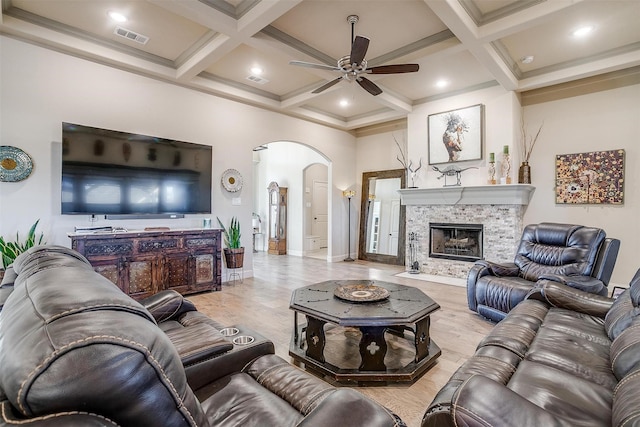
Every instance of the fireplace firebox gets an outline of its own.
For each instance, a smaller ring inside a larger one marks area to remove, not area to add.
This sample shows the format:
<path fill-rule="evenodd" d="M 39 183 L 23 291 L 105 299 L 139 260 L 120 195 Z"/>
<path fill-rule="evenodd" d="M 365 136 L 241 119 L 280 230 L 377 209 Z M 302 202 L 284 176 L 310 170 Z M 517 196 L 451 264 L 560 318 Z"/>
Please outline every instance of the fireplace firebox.
<path fill-rule="evenodd" d="M 429 246 L 429 257 L 473 262 L 483 258 L 483 224 L 478 224 L 430 223 L 429 228 L 430 243 Z"/>

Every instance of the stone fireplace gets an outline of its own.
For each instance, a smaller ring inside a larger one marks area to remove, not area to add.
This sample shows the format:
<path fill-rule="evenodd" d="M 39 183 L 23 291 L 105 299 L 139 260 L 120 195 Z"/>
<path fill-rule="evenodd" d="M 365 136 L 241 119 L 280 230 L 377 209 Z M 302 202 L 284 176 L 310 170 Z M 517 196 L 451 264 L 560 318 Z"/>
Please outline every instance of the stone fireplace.
<path fill-rule="evenodd" d="M 513 184 L 466 187 L 450 187 L 419 189 L 404 189 L 400 190 L 402 204 L 406 205 L 406 233 L 417 233 L 417 259 L 422 273 L 438 276 L 445 276 L 462 279 L 466 279 L 468 272 L 473 264 L 473 259 L 453 259 L 443 256 L 434 256 L 430 239 L 430 228 L 432 224 L 454 224 L 460 228 L 481 225 L 481 255 L 476 259 L 486 259 L 499 262 L 512 262 L 523 230 L 523 215 L 535 187 L 527 184 Z M 460 245 L 470 243 L 463 240 L 468 236 L 452 237 L 459 240 L 450 241 L 450 245 Z"/>

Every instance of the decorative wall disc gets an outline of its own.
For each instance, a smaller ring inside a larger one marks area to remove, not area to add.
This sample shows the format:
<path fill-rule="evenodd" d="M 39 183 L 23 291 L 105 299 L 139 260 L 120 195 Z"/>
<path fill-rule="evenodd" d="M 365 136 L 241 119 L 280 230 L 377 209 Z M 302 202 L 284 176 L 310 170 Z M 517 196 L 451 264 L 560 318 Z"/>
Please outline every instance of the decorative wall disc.
<path fill-rule="evenodd" d="M 241 174 L 237 170 L 233 169 L 228 169 L 223 172 L 222 177 L 222 184 L 225 189 L 230 192 L 236 192 L 242 189 L 243 181 Z"/>
<path fill-rule="evenodd" d="M 16 182 L 24 180 L 32 173 L 33 167 L 33 163 L 31 157 L 21 149 L 11 146 L 0 146 L 0 181 L 5 182 Z"/>

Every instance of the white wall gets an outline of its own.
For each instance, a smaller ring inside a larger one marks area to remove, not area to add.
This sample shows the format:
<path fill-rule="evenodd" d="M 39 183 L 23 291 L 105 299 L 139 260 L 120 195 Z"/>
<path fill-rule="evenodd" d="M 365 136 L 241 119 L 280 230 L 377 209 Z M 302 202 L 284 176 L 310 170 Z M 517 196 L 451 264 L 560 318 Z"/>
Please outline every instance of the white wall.
<path fill-rule="evenodd" d="M 61 216 L 59 206 L 60 182 L 61 122 L 65 121 L 99 127 L 213 145 L 213 218 L 219 216 L 225 223 L 234 215 L 239 217 L 243 230 L 242 244 L 251 248 L 251 225 L 254 189 L 252 148 L 260 144 L 284 140 L 301 142 L 322 152 L 332 163 L 329 173 L 333 185 L 330 189 L 331 199 L 342 199 L 341 191 L 355 181 L 355 138 L 348 133 L 238 103 L 48 50 L 0 35 L 0 144 L 18 146 L 32 156 L 35 165 L 33 174 L 26 180 L 16 183 L 0 183 L 0 235 L 7 237 L 14 236 L 16 230 L 25 232 L 38 217 L 48 242 L 68 246 L 70 242 L 66 235 L 77 225 L 89 225 L 88 216 Z M 190 215 L 182 220 L 161 220 L 99 221 L 100 225 L 115 225 L 138 229 L 148 226 L 199 227 L 204 215 Z M 236 168 L 244 177 L 244 189 L 238 193 L 226 193 L 220 185 L 220 176 L 226 168 Z M 338 238 L 343 230 L 333 229 L 334 253 L 345 253 L 347 244 Z M 334 221 L 346 223 L 346 213 L 334 207 L 331 213 Z M 252 252 L 248 250 L 245 274 L 251 275 Z M 232 197 L 240 197 L 241 205 L 232 206 Z"/>
<path fill-rule="evenodd" d="M 524 107 L 525 122 L 534 129 L 544 122 L 544 126 L 530 159 L 532 170 L 532 184 L 537 187 L 524 218 L 526 223 L 549 221 L 582 224 L 603 228 L 607 235 L 621 240 L 621 247 L 611 283 L 627 285 L 640 266 L 637 244 L 640 239 L 640 147 L 640 84 Z M 625 149 L 625 161 L 624 205 L 555 205 L 555 156 L 559 154 L 580 153 L 614 149 Z"/>
<path fill-rule="evenodd" d="M 512 180 L 517 183 L 517 169 L 520 162 L 520 116 L 523 110 L 526 127 L 533 133 L 544 121 L 544 126 L 530 159 L 532 170 L 532 183 L 536 189 L 524 216 L 524 223 L 535 223 L 547 221 L 581 224 L 603 228 L 607 235 L 621 240 L 621 248 L 612 279 L 612 284 L 627 284 L 640 266 L 634 242 L 640 241 L 640 193 L 638 165 L 640 160 L 638 141 L 640 133 L 640 85 L 636 85 L 528 106 L 522 110 L 516 94 L 494 87 L 417 106 L 408 118 L 409 158 L 416 164 L 421 157 L 424 165 L 418 175 L 417 186 L 424 188 L 441 187 L 444 183 L 439 174 L 426 165 L 428 158 L 428 115 L 481 103 L 485 105 L 485 140 L 483 150 L 483 160 L 458 163 L 459 167 L 479 167 L 462 173 L 463 186 L 486 185 L 488 152 L 496 152 L 496 160 L 500 160 L 503 146 L 509 144 L 512 155 Z M 625 171 L 625 200 L 623 206 L 555 205 L 555 155 L 560 154 L 616 149 L 626 150 Z M 358 174 L 361 182 L 361 171 L 391 169 L 401 167 L 396 158 L 398 151 L 391 132 L 358 138 Z M 401 132 L 395 131 L 396 139 Z"/>
<path fill-rule="evenodd" d="M 417 107 L 408 117 L 409 158 L 416 164 L 421 157 L 424 166 L 419 172 L 416 179 L 416 187 L 440 187 L 444 185 L 444 178 L 437 179 L 442 175 L 434 170 L 428 164 L 428 116 L 434 114 L 479 104 L 483 104 L 485 119 L 484 140 L 482 160 L 461 162 L 455 164 L 462 169 L 470 167 L 479 169 L 469 169 L 461 174 L 462 185 L 487 185 L 487 172 L 488 152 L 495 152 L 498 161 L 504 145 L 508 145 L 516 163 L 519 157 L 517 150 L 518 145 L 513 142 L 517 141 L 518 129 L 513 123 L 519 123 L 515 116 L 520 109 L 517 97 L 514 93 L 506 91 L 498 86 L 489 88 L 424 104 Z M 517 172 L 512 171 L 511 176 L 517 182 Z M 434 165 L 442 170 L 447 164 Z M 442 144 L 441 138 L 431 143 Z M 448 184 L 454 183 L 450 180 Z"/>

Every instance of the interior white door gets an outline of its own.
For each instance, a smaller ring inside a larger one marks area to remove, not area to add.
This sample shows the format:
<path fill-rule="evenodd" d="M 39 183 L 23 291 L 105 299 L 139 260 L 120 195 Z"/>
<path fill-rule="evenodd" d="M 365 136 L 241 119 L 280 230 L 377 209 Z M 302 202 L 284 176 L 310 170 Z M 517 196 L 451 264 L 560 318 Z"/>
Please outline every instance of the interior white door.
<path fill-rule="evenodd" d="M 398 242 L 400 222 L 399 220 L 400 214 L 400 200 L 391 200 L 391 226 L 389 236 L 389 247 L 388 247 L 390 255 L 397 256 L 398 248 Z"/>
<path fill-rule="evenodd" d="M 312 206 L 312 225 L 311 229 L 313 235 L 319 236 L 319 248 L 326 248 L 328 245 L 328 183 L 325 181 L 314 181 L 313 183 Z"/>

